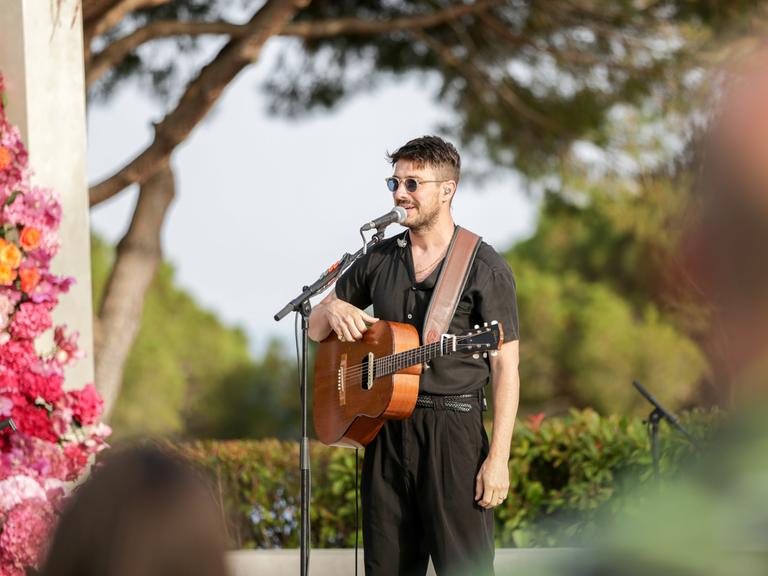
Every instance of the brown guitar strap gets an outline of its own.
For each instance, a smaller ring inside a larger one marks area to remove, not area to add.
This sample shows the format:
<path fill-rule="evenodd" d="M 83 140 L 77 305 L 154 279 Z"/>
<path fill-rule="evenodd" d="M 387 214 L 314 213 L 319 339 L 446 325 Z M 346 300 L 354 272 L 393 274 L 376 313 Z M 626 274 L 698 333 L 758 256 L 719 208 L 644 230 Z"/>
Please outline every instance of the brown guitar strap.
<path fill-rule="evenodd" d="M 424 344 L 429 344 L 440 340 L 441 335 L 447 333 L 461 294 L 466 284 L 471 266 L 480 244 L 481 237 L 463 228 L 457 226 L 446 256 L 445 261 L 435 287 L 427 312 L 423 330 L 422 339 Z"/>

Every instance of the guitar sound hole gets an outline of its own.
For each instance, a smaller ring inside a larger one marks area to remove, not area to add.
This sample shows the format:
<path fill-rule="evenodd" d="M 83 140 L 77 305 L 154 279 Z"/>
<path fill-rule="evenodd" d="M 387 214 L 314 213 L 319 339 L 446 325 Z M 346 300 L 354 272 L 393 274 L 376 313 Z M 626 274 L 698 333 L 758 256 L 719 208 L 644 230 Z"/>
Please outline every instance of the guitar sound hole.
<path fill-rule="evenodd" d="M 362 359 L 361 366 L 361 386 L 363 390 L 368 390 L 372 389 L 373 385 L 373 379 L 371 376 L 370 371 L 371 354 Z"/>

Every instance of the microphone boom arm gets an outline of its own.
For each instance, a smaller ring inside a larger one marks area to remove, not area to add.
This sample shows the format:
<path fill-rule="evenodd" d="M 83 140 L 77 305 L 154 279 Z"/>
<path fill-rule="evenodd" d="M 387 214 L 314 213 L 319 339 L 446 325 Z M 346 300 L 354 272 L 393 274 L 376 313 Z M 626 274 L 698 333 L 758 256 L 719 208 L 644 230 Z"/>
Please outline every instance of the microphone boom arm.
<path fill-rule="evenodd" d="M 344 253 L 340 259 L 324 271 L 321 275 L 314 283 L 309 286 L 305 286 L 302 293 L 285 305 L 278 313 L 274 315 L 274 320 L 279 321 L 292 311 L 299 311 L 304 304 L 313 296 L 323 291 L 337 280 L 340 275 L 359 258 L 363 255 L 367 253 L 367 250 L 379 243 L 384 237 L 383 227 L 380 231 L 378 228 L 376 234 L 357 251 L 354 254 Z"/>
<path fill-rule="evenodd" d="M 663 418 L 674 428 L 687 438 L 694 447 L 701 448 L 696 440 L 679 422 L 678 418 L 663 407 L 659 401 L 635 379 L 632 383 L 638 392 L 650 403 L 655 407 L 655 411 L 659 416 Z"/>

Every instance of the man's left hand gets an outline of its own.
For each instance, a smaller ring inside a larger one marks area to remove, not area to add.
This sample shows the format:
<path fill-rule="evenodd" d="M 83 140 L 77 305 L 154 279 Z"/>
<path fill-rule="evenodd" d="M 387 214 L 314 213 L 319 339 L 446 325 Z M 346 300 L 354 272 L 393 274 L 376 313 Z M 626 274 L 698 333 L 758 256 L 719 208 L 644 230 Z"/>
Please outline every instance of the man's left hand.
<path fill-rule="evenodd" d="M 476 478 L 476 482 L 475 499 L 482 508 L 491 509 L 502 504 L 507 497 L 509 488 L 509 472 L 508 463 L 506 460 L 489 456 L 482 465 Z"/>

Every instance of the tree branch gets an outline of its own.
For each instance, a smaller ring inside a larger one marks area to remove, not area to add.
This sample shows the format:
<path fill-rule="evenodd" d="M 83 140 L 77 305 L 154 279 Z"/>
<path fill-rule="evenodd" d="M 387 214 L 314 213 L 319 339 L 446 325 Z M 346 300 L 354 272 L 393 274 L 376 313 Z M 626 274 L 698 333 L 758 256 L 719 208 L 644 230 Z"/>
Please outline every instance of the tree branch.
<path fill-rule="evenodd" d="M 214 60 L 203 68 L 197 78 L 188 85 L 177 106 L 155 128 L 155 137 L 151 145 L 116 173 L 90 189 L 90 205 L 93 206 L 113 196 L 132 183 L 144 183 L 156 170 L 159 164 L 168 159 L 177 145 L 185 140 L 213 106 L 228 85 L 240 71 L 256 59 L 267 39 L 276 34 L 292 19 L 296 12 L 307 5 L 310 0 L 270 0 L 258 11 L 247 25 L 249 33 L 241 38 L 231 40 L 219 53 Z"/>
<path fill-rule="evenodd" d="M 309 39 L 319 39 L 342 35 L 379 35 L 401 30 L 406 31 L 432 28 L 470 14 L 487 11 L 502 0 L 482 0 L 470 5 L 453 6 L 430 14 L 402 17 L 384 21 L 366 20 L 354 18 L 343 18 L 309 22 L 289 23 L 283 29 L 279 35 Z M 143 43 L 156 39 L 184 35 L 194 36 L 207 34 L 228 35 L 232 38 L 243 37 L 247 32 L 247 25 L 239 25 L 226 22 L 204 22 L 158 21 L 149 24 L 114 42 L 93 57 L 92 61 L 87 63 L 86 82 L 88 87 Z"/>
<path fill-rule="evenodd" d="M 107 10 L 120 1 L 121 0 L 82 0 L 83 19 L 84 23 L 90 23 L 100 18 Z"/>
<path fill-rule="evenodd" d="M 500 4 L 502 0 L 481 0 L 473 4 L 453 6 L 430 14 L 414 16 L 408 16 L 386 20 L 375 21 L 352 18 L 342 18 L 331 20 L 291 23 L 283 30 L 282 35 L 299 37 L 307 39 L 325 38 L 340 35 L 375 35 L 388 33 L 396 31 L 407 31 L 433 28 L 440 25 L 460 18 L 466 15 L 487 11 L 494 5 Z"/>
<path fill-rule="evenodd" d="M 103 34 L 115 26 L 126 16 L 132 12 L 143 9 L 159 6 L 170 2 L 173 0 L 122 0 L 109 8 L 95 23 L 91 31 L 91 35 L 89 40 Z"/>
<path fill-rule="evenodd" d="M 232 38 L 241 38 L 247 34 L 249 28 L 248 24 L 237 25 L 226 22 L 187 22 L 170 20 L 172 21 L 158 21 L 148 24 L 113 42 L 86 62 L 86 86 L 90 86 L 107 72 L 118 64 L 129 54 L 146 42 L 156 39 L 185 35 L 192 36 L 209 34 L 228 35 Z"/>
<path fill-rule="evenodd" d="M 85 5 L 89 7 L 87 14 L 84 13 L 83 22 L 84 52 L 84 58 L 87 66 L 91 57 L 90 45 L 94 38 L 103 34 L 116 25 L 131 12 L 168 3 L 173 0 L 92 0 Z"/>
<path fill-rule="evenodd" d="M 457 57 L 449 47 L 440 43 L 429 35 L 420 31 L 414 31 L 415 36 L 422 40 L 446 65 L 455 69 L 462 75 L 473 88 L 481 100 L 488 104 L 494 104 L 482 95 L 489 90 L 524 118 L 548 130 L 556 128 L 550 120 L 531 108 L 507 85 L 493 81 L 486 76 L 481 69 Z"/>
<path fill-rule="evenodd" d="M 115 261 L 101 303 L 98 316 L 98 329 L 95 340 L 95 381 L 104 400 L 103 419 L 108 420 L 120 392 L 124 366 L 141 325 L 142 312 L 146 295 L 162 259 L 161 230 L 168 210 L 175 196 L 175 181 L 169 162 L 165 159 L 157 168 L 153 176 L 142 185 L 129 229 L 118 245 Z"/>

